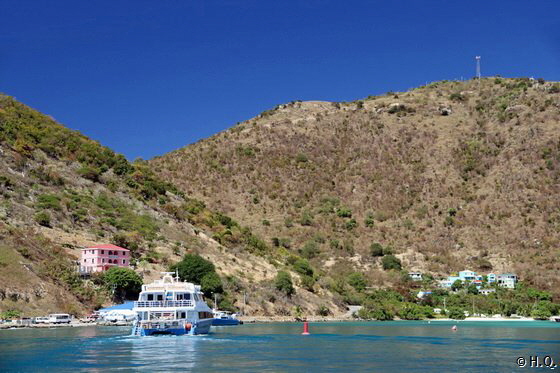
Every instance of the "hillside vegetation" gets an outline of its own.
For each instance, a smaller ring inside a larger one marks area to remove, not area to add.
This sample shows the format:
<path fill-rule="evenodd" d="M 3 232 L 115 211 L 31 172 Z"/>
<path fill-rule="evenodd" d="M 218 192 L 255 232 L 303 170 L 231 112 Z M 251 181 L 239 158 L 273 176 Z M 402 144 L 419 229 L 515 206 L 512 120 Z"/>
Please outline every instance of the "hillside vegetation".
<path fill-rule="evenodd" d="M 219 289 L 221 306 L 228 308 L 239 307 L 250 313 L 271 314 L 290 312 L 295 303 L 304 309 L 312 309 L 322 300 L 315 294 L 306 295 L 304 290 L 291 300 L 273 286 L 277 269 L 265 259 L 266 245 L 251 229 L 222 214 L 208 209 L 203 202 L 190 197 L 154 174 L 145 162 L 130 163 L 124 157 L 5 95 L 0 95 L 0 311 L 15 310 L 30 316 L 60 311 L 82 314 L 111 301 L 110 293 L 101 276 L 85 281 L 77 274 L 76 261 L 80 255 L 79 248 L 98 243 L 112 243 L 131 249 L 135 268 L 148 281 L 158 278 L 160 271 L 169 269 L 186 254 L 200 254 L 214 265 L 217 273 L 212 278 L 214 288 Z M 338 310 L 328 293 L 325 301 L 331 309 Z M 224 231 L 228 232 L 228 240 L 223 240 Z"/>
<path fill-rule="evenodd" d="M 301 284 L 309 289 L 328 289 L 352 302 L 352 290 L 403 285 L 401 269 L 418 270 L 436 277 L 467 269 L 483 272 L 517 272 L 524 283 L 553 292 L 557 300 L 560 292 L 560 84 L 540 80 L 496 78 L 478 80 L 437 82 L 404 93 L 390 93 L 352 102 L 294 102 L 282 105 L 216 135 L 150 161 L 154 172 L 209 207 L 242 222 L 265 241 L 257 246 L 281 267 L 301 273 Z M 221 242 L 236 241 L 237 231 L 227 227 L 214 235 Z"/>

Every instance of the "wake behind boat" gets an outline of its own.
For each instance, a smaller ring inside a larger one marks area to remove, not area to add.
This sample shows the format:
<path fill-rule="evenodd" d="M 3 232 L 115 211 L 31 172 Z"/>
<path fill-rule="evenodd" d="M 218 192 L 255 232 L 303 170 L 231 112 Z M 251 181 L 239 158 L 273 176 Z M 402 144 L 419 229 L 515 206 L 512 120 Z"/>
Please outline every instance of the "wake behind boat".
<path fill-rule="evenodd" d="M 186 282 L 180 282 L 177 275 L 173 278 L 173 272 L 163 272 L 163 278 L 150 284 L 143 285 L 138 300 L 134 305 L 133 309 L 136 313 L 136 319 L 132 331 L 132 335 L 145 336 L 162 334 L 181 335 L 188 335 L 207 334 L 212 324 L 213 316 L 212 311 L 204 300 L 200 285 Z"/>

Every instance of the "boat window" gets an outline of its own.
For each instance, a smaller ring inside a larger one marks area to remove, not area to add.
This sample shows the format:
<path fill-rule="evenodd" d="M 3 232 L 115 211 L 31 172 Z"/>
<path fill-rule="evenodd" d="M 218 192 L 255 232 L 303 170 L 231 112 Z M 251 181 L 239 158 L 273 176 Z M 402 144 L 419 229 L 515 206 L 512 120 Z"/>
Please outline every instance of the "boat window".
<path fill-rule="evenodd" d="M 152 294 L 147 294 L 147 300 L 149 301 L 153 301 L 154 299 L 154 295 Z"/>
<path fill-rule="evenodd" d="M 163 301 L 163 294 L 157 294 L 157 300 L 159 301 Z"/>

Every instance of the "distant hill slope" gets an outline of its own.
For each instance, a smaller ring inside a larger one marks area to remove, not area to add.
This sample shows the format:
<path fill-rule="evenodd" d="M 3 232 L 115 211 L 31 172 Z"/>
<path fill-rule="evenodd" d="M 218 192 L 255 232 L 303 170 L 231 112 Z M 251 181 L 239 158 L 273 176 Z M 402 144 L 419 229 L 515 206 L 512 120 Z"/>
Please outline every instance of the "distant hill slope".
<path fill-rule="evenodd" d="M 407 269 L 443 275 L 466 268 L 483 272 L 516 272 L 527 282 L 560 294 L 560 84 L 526 79 L 485 78 L 481 80 L 438 82 L 403 93 L 393 93 L 348 103 L 314 102 L 294 102 L 282 105 L 216 135 L 150 161 L 152 168 L 160 177 L 173 183 L 186 193 L 248 225 L 278 252 L 286 251 L 310 259 L 312 266 L 334 280 L 357 270 L 365 273 L 370 286 L 399 282 L 397 274 L 382 270 L 379 258 L 371 255 L 372 242 L 391 249 Z"/>
<path fill-rule="evenodd" d="M 272 281 L 278 269 L 263 256 L 267 246 L 247 228 L 225 216 L 207 209 L 202 202 L 190 198 L 152 173 L 144 162 L 131 164 L 123 156 L 76 132 L 68 129 L 46 116 L 5 95 L 0 95 L 0 311 L 14 309 L 22 311 L 29 316 L 63 311 L 82 314 L 109 301 L 108 292 L 93 281 L 83 281 L 77 276 L 75 262 L 80 256 L 80 248 L 96 243 L 114 243 L 131 249 L 139 272 L 143 273 L 146 281 L 159 277 L 159 273 L 188 252 L 200 253 L 215 264 L 228 293 L 226 304 L 233 304 L 249 313 L 262 314 L 277 314 L 298 304 L 304 309 L 314 309 L 319 302 L 325 302 L 334 312 L 337 308 L 328 295 L 326 301 L 302 289 L 291 301 L 276 290 Z M 222 245 L 212 237 L 227 228 L 233 237 Z"/>

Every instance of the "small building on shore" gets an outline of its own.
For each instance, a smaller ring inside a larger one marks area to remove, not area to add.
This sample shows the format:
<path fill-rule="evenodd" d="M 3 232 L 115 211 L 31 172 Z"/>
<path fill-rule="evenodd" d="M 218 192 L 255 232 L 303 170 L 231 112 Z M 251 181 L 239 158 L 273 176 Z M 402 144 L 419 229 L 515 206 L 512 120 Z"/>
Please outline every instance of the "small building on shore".
<path fill-rule="evenodd" d="M 130 250 L 111 244 L 103 244 L 101 245 L 97 245 L 90 247 L 81 249 L 81 256 L 79 268 L 80 273 L 85 274 L 105 271 L 112 267 L 119 267 L 130 268 Z"/>
<path fill-rule="evenodd" d="M 422 273 L 420 272 L 409 272 L 408 275 L 409 276 L 411 280 L 416 281 L 422 281 Z"/>

